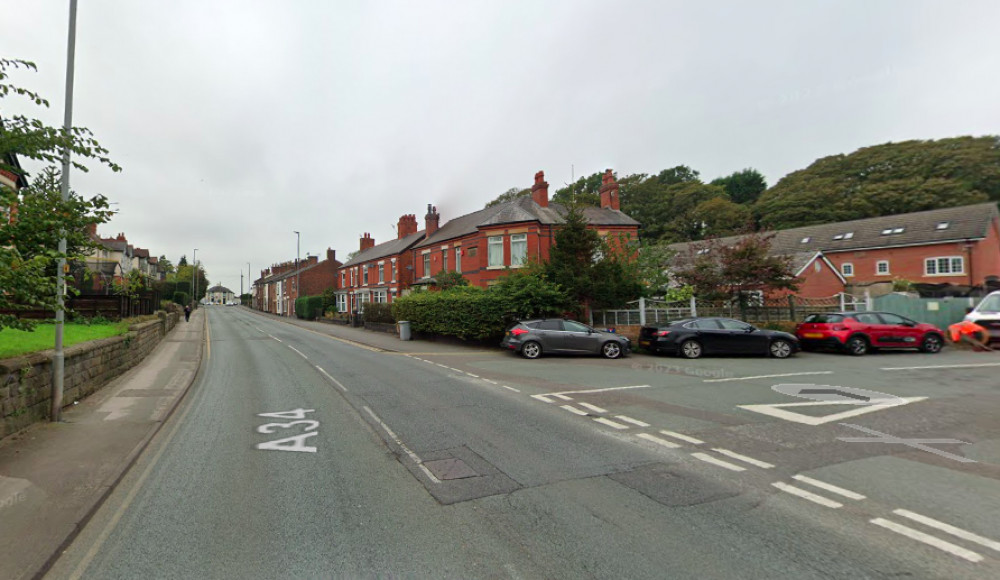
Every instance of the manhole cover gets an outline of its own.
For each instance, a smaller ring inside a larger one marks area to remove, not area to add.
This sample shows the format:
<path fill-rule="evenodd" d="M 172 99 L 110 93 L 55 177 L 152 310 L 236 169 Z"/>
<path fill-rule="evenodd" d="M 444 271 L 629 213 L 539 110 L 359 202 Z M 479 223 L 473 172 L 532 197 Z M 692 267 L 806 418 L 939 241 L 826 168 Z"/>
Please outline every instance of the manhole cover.
<path fill-rule="evenodd" d="M 424 465 L 438 478 L 442 480 L 450 480 L 474 477 L 479 475 L 461 460 L 452 458 L 424 462 Z"/>

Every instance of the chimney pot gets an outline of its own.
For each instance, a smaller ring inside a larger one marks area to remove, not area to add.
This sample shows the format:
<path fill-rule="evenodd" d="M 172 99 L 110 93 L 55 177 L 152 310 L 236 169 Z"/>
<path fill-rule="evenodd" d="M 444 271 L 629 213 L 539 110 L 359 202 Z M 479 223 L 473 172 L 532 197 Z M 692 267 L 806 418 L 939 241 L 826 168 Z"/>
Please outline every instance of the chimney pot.
<path fill-rule="evenodd" d="M 548 207 L 549 202 L 548 197 L 548 183 L 544 181 L 544 171 L 538 171 L 535 175 L 535 181 L 531 189 L 532 198 L 540 207 Z"/>
<path fill-rule="evenodd" d="M 599 190 L 600 194 L 600 207 L 615 210 L 620 210 L 619 189 L 619 185 L 616 180 L 611 169 L 607 169 L 602 178 L 602 184 Z"/>

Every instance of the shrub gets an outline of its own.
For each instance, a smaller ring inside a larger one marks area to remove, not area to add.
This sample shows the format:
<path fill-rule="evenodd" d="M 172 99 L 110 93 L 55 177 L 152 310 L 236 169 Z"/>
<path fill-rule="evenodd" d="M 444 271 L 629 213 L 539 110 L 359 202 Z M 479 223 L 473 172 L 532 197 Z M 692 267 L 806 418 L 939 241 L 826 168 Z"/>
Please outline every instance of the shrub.
<path fill-rule="evenodd" d="M 377 303 L 367 303 L 364 305 L 363 320 L 367 323 L 395 323 L 396 321 L 393 315 L 391 304 Z"/>
<path fill-rule="evenodd" d="M 757 325 L 760 328 L 785 332 L 792 334 L 794 334 L 797 323 L 793 321 L 774 321 L 762 323 Z"/>
<path fill-rule="evenodd" d="M 324 313 L 337 311 L 336 304 L 335 288 L 328 288 L 322 292 L 322 307 Z"/>
<path fill-rule="evenodd" d="M 190 300 L 190 296 L 188 293 L 181 291 L 176 291 L 173 296 L 173 301 L 178 304 L 183 306 L 188 304 Z"/>
<path fill-rule="evenodd" d="M 184 293 L 190 295 L 191 293 L 191 285 L 190 281 L 178 281 L 175 286 L 175 293 L 179 292 Z"/>
<path fill-rule="evenodd" d="M 322 314 L 322 296 L 306 296 L 295 299 L 295 312 L 297 317 L 301 319 L 314 320 Z"/>

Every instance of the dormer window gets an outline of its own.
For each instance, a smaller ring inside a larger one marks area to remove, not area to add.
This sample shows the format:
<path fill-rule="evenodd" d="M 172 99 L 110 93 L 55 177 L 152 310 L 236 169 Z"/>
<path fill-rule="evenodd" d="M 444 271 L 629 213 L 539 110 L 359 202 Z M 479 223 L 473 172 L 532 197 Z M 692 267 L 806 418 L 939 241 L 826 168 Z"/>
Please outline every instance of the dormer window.
<path fill-rule="evenodd" d="M 943 222 L 938 222 L 936 226 L 935 230 L 944 230 L 949 228 L 950 224 L 950 222 L 945 221 Z"/>

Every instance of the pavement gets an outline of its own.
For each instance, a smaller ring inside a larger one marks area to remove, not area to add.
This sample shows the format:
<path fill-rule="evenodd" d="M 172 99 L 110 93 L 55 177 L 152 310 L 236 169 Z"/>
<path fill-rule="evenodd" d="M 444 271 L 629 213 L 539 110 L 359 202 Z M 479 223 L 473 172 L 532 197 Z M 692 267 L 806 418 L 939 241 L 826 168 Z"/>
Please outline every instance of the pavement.
<path fill-rule="evenodd" d="M 36 424 L 0 441 L 0 543 L 3 555 L 0 559 L 0 578 L 15 579 L 40 577 L 92 516 L 169 417 L 194 381 L 202 359 L 206 321 L 204 310 L 200 308 L 192 316 L 190 322 L 177 324 L 144 361 L 89 397 L 64 410 L 62 422 Z"/>

